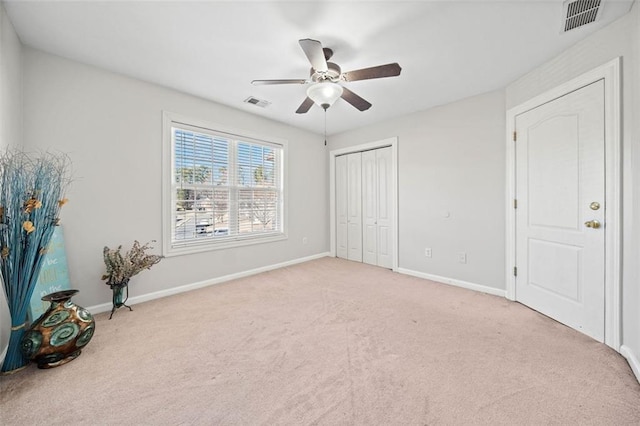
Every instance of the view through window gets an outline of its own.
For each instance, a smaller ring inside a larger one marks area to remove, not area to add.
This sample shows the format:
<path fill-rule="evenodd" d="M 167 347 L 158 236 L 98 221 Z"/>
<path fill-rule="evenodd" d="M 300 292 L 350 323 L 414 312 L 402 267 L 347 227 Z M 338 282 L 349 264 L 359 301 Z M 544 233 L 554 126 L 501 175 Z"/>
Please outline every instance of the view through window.
<path fill-rule="evenodd" d="M 173 123 L 171 130 L 172 136 L 172 222 L 172 247 L 224 243 L 242 240 L 251 241 L 283 233 L 283 174 L 282 167 L 283 147 L 276 144 L 199 128 Z"/>

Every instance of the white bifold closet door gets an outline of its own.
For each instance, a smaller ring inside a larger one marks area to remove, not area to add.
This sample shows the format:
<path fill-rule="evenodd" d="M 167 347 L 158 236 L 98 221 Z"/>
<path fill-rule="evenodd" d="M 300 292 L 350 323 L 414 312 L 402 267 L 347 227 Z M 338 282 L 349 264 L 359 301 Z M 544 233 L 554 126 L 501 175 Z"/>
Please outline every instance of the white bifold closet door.
<path fill-rule="evenodd" d="M 386 147 L 362 153 L 363 225 L 363 262 L 388 268 L 392 268 L 391 241 L 391 183 L 391 147 Z"/>
<path fill-rule="evenodd" d="M 362 262 L 363 257 L 362 250 L 362 176 L 362 170 L 361 161 L 362 155 L 359 151 L 358 153 L 347 154 L 347 217 L 348 221 L 347 226 L 347 244 L 348 252 L 347 259 Z"/>
<path fill-rule="evenodd" d="M 349 259 L 392 269 L 392 228 L 391 147 L 387 147 L 374 150 L 349 154 L 336 157 L 336 189 L 337 257 Z"/>
<path fill-rule="evenodd" d="M 336 247 L 337 257 L 346 259 L 348 256 L 348 215 L 347 211 L 348 205 L 347 176 L 347 155 L 343 155 L 335 158 L 335 178 L 336 186 L 335 190 L 336 206 Z"/>

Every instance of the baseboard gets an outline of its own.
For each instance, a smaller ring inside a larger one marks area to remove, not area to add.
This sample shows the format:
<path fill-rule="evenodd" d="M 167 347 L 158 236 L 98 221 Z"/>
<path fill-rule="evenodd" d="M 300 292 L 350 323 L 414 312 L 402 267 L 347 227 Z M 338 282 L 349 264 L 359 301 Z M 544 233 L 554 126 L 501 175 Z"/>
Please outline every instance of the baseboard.
<path fill-rule="evenodd" d="M 467 289 L 503 297 L 506 297 L 506 290 L 498 289 L 492 287 L 450 278 L 435 275 L 411 270 L 403 268 L 398 268 L 396 272 L 403 274 L 425 279 L 441 283 L 455 286 Z"/>
<path fill-rule="evenodd" d="M 620 354 L 626 358 L 632 370 L 635 375 L 639 383 L 640 381 L 640 361 L 634 352 L 628 346 L 622 345 L 620 348 Z"/>
<path fill-rule="evenodd" d="M 127 303 L 132 305 L 149 301 L 210 286 L 245 277 L 301 263 L 329 256 L 329 251 L 280 263 L 231 274 L 181 286 L 163 290 L 129 298 Z M 111 302 L 87 307 L 87 309 L 94 314 L 109 311 L 113 308 Z"/>

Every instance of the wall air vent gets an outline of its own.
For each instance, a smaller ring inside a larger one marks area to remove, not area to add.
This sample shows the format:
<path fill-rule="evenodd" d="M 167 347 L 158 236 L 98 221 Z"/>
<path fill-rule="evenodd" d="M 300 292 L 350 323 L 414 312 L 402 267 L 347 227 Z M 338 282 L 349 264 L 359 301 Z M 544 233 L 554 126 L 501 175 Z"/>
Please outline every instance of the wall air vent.
<path fill-rule="evenodd" d="M 256 106 L 264 108 L 271 104 L 271 102 L 264 100 L 263 100 L 250 96 L 244 100 L 244 102 L 249 104 L 256 105 Z"/>
<path fill-rule="evenodd" d="M 563 32 L 566 32 L 596 21 L 600 15 L 602 0 L 566 0 L 563 4 Z"/>

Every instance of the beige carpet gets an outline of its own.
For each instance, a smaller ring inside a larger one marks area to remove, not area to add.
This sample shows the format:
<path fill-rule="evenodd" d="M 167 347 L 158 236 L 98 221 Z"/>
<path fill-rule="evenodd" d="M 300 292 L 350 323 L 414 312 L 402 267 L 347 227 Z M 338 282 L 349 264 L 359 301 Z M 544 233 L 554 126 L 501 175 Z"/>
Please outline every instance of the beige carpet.
<path fill-rule="evenodd" d="M 276 425 L 321 424 L 325 425 L 526 424 L 640 424 L 640 387 L 625 360 L 613 350 L 516 303 L 496 297 L 397 274 L 378 268 L 331 258 L 323 259 L 135 306 L 133 312 L 119 310 L 109 322 L 107 313 L 98 315 L 96 335 L 76 361 L 50 371 L 31 367 L 15 375 L 0 377 L 0 425 L 137 424 L 162 425 Z"/>

